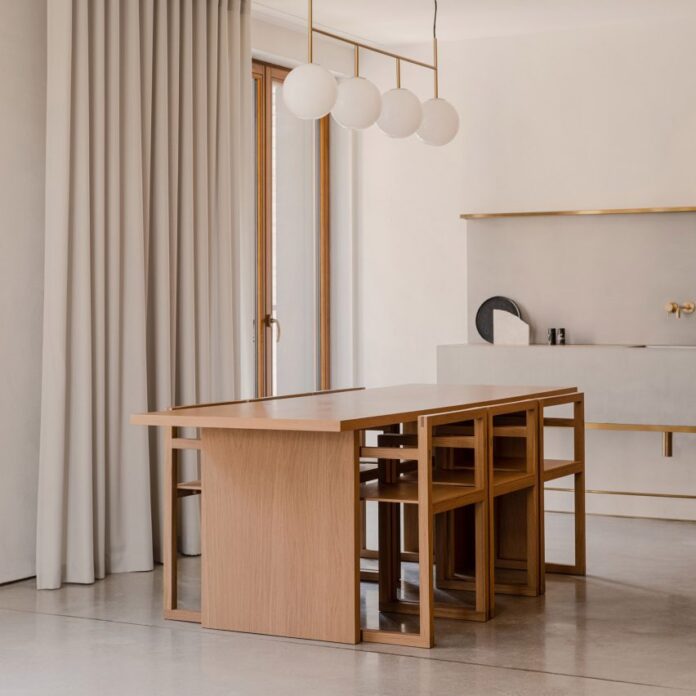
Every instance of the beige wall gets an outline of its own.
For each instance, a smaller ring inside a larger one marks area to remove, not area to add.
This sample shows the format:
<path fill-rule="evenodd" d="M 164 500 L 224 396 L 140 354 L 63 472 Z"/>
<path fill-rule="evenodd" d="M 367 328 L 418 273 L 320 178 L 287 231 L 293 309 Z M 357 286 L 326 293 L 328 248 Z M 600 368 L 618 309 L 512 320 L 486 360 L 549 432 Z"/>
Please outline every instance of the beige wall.
<path fill-rule="evenodd" d="M 463 111 L 466 133 L 462 146 L 463 178 L 460 196 L 463 210 L 484 211 L 641 207 L 693 204 L 696 196 L 696 140 L 692 135 L 696 126 L 696 75 L 693 70 L 694 23 L 655 21 L 474 41 L 459 48 L 451 46 L 444 49 L 443 66 L 457 62 L 458 76 L 445 78 Z"/>
<path fill-rule="evenodd" d="M 693 69 L 694 25 L 683 22 L 634 22 L 608 26 L 441 43 L 441 95 L 453 102 L 461 116 L 461 132 L 448 147 L 429 149 L 416 140 L 392 141 L 374 127 L 362 134 L 358 151 L 358 357 L 360 382 L 369 385 L 435 378 L 435 345 L 467 342 L 470 308 L 486 295 L 507 292 L 518 298 L 543 331 L 547 323 L 566 326 L 570 335 L 582 340 L 696 343 L 696 319 L 669 322 L 660 307 L 667 299 L 690 299 L 696 292 L 693 269 L 694 219 L 606 220 L 480 222 L 468 224 L 458 219 L 459 212 L 696 205 L 696 73 Z M 384 89 L 393 86 L 393 66 L 387 60 L 364 58 L 364 72 Z M 432 96 L 429 76 L 409 68 L 403 81 L 423 99 Z M 549 268 L 551 283 L 544 284 L 538 274 Z"/>
<path fill-rule="evenodd" d="M 43 273 L 44 170 L 46 59 L 45 44 L 46 0 L 0 0 L 0 382 L 2 389 L 0 400 L 0 470 L 2 474 L 0 499 L 0 583 L 34 574 L 36 485 L 38 467 Z"/>
<path fill-rule="evenodd" d="M 664 311 L 666 301 L 696 300 L 696 213 L 674 215 L 658 215 L 503 219 L 468 222 L 468 263 L 467 270 L 469 329 L 469 343 L 483 342 L 475 327 L 476 310 L 487 297 L 502 295 L 513 298 L 521 308 L 524 319 L 532 325 L 532 343 L 545 343 L 547 327 L 565 327 L 568 344 L 696 344 L 696 314 L 678 320 Z"/>
<path fill-rule="evenodd" d="M 471 138 L 463 177 L 462 203 L 469 211 L 491 211 L 696 205 L 696 77 L 693 67 L 694 24 L 668 22 L 628 24 L 587 30 L 473 42 L 463 74 L 471 89 L 463 101 L 470 120 Z M 469 341 L 479 341 L 473 322 L 476 309 L 487 296 L 505 294 L 519 302 L 532 325 L 534 341 L 543 341 L 548 326 L 565 326 L 570 341 L 582 343 L 643 343 L 696 344 L 696 318 L 677 321 L 662 310 L 666 301 L 696 299 L 696 214 L 576 218 L 538 218 L 467 222 Z"/>

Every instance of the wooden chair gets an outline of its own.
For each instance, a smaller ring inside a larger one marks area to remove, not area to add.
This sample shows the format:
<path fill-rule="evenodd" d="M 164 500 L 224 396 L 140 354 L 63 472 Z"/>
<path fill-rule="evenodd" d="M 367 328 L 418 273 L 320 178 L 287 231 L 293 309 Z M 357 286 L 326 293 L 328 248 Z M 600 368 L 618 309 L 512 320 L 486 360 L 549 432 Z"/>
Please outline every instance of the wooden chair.
<path fill-rule="evenodd" d="M 164 451 L 165 455 L 164 478 L 165 495 L 164 504 L 163 555 L 163 575 L 164 619 L 201 623 L 201 611 L 178 608 L 178 568 L 177 564 L 178 518 L 178 502 L 180 498 L 202 494 L 201 480 L 178 482 L 179 454 L 182 450 L 201 450 L 200 439 L 177 437 L 177 428 L 164 428 Z"/>
<path fill-rule="evenodd" d="M 577 575 L 585 575 L 586 571 L 585 471 L 585 441 L 584 394 L 576 393 L 570 395 L 548 398 L 539 401 L 540 414 L 539 423 L 539 442 L 540 464 L 539 468 L 540 546 L 542 550 L 540 568 L 540 592 L 545 591 L 545 573 L 557 573 Z M 544 487 L 547 482 L 568 476 L 573 476 L 574 514 L 574 545 L 575 557 L 573 565 L 545 562 L 544 507 Z M 544 427 L 573 428 L 573 454 L 571 460 L 563 460 L 546 458 L 544 450 Z M 571 418 L 544 417 L 544 409 L 561 405 L 573 405 L 573 414 Z"/>
<path fill-rule="evenodd" d="M 419 417 L 416 434 L 389 438 L 391 444 L 360 448 L 360 456 L 377 457 L 380 463 L 378 480 L 361 483 L 361 499 L 380 503 L 379 596 L 379 610 L 419 615 L 419 633 L 408 633 L 364 628 L 362 632 L 363 641 L 426 647 L 432 647 L 434 640 L 433 618 L 437 616 L 486 620 L 489 615 L 488 570 L 488 498 L 486 485 L 487 467 L 487 409 L 475 409 Z M 445 603 L 435 603 L 433 591 L 433 531 L 435 516 L 464 506 L 472 506 L 477 524 L 475 591 L 475 604 L 473 608 Z M 400 549 L 392 532 L 399 523 L 398 516 L 400 504 L 417 506 L 419 542 L 419 601 L 405 600 L 398 597 Z M 473 450 L 472 468 L 461 472 L 433 469 L 433 451 L 439 448 L 465 448 Z M 440 437 L 437 427 L 455 423 L 470 423 L 471 434 L 463 437 Z M 400 471 L 400 463 L 416 461 L 416 471 Z"/>
<path fill-rule="evenodd" d="M 408 510 L 410 506 L 404 506 L 385 504 L 379 504 L 379 521 L 378 526 L 383 535 L 387 534 L 391 537 L 394 548 L 400 548 L 400 526 L 401 508 Z M 377 447 L 399 446 L 408 442 L 410 437 L 400 433 L 402 425 L 396 424 L 378 429 Z M 387 465 L 387 461 L 374 459 L 369 461 L 361 458 L 360 465 L 360 483 L 378 479 L 380 468 Z M 366 500 L 361 500 L 361 545 L 360 558 L 365 559 L 379 559 L 379 550 L 367 548 L 366 529 L 367 525 L 366 512 Z M 360 569 L 361 581 L 374 582 L 379 582 L 379 570 Z M 393 462 L 392 466 L 397 466 L 399 473 L 405 473 L 416 470 L 416 461 Z M 417 554 L 401 552 L 400 557 L 401 561 L 410 562 L 418 562 Z M 361 434 L 361 445 L 365 446 L 365 430 Z M 411 445 L 415 443 L 417 436 L 413 435 L 410 440 Z M 380 539 L 380 545 L 384 547 L 386 540 Z M 389 520 L 384 519 L 384 515 L 389 515 Z"/>
<path fill-rule="evenodd" d="M 379 555 L 378 550 L 367 547 L 367 508 L 365 500 L 360 501 L 361 520 L 360 524 L 361 528 L 360 558 L 373 560 L 378 559 Z M 359 464 L 359 479 L 361 484 L 369 481 L 378 480 L 379 476 L 379 462 L 373 458 L 369 460 L 365 458 L 361 458 Z M 366 446 L 366 436 L 367 432 L 378 432 L 378 446 L 386 444 L 380 439 L 384 433 L 398 433 L 399 429 L 399 425 L 392 425 L 386 426 L 375 431 L 361 431 L 360 436 L 360 442 L 362 447 Z M 360 579 L 364 582 L 378 582 L 379 572 L 376 570 L 361 568 L 360 573 Z"/>
<path fill-rule="evenodd" d="M 539 568 L 540 550 L 539 527 L 538 440 L 539 407 L 537 402 L 527 401 L 489 408 L 489 476 L 492 483 L 490 487 L 491 527 L 490 531 L 492 568 L 491 575 L 491 598 L 493 603 L 495 593 L 535 596 L 539 594 Z M 523 577 L 522 583 L 506 579 L 511 571 L 522 571 Z M 507 424 L 509 417 L 515 422 Z"/>
<path fill-rule="evenodd" d="M 178 499 L 192 495 L 202 495 L 201 480 L 179 481 L 179 453 L 184 450 L 201 450 L 201 442 L 199 437 L 183 437 L 178 432 L 179 428 L 164 428 L 164 487 L 163 576 L 164 617 L 168 619 L 198 623 L 202 620 L 200 611 L 184 609 L 178 606 L 178 567 L 177 563 L 178 551 Z M 364 387 L 358 387 L 288 395 L 264 397 L 253 399 L 219 402 L 215 404 L 238 404 L 298 397 L 317 394 L 346 392 L 360 390 Z M 196 405 L 171 406 L 171 411 L 191 408 Z"/>
<path fill-rule="evenodd" d="M 490 616 L 494 613 L 495 593 L 534 596 L 539 594 L 539 571 L 540 545 L 539 532 L 538 433 L 539 409 L 537 401 L 524 401 L 487 408 L 488 428 L 488 472 L 490 588 Z M 462 511 L 457 511 L 445 521 L 440 531 L 443 548 L 438 558 L 439 565 L 437 585 L 445 589 L 471 589 L 472 585 L 466 571 L 472 564 L 471 522 Z M 449 429 L 451 434 L 466 434 L 467 430 Z M 455 470 L 462 465 L 454 462 Z"/>

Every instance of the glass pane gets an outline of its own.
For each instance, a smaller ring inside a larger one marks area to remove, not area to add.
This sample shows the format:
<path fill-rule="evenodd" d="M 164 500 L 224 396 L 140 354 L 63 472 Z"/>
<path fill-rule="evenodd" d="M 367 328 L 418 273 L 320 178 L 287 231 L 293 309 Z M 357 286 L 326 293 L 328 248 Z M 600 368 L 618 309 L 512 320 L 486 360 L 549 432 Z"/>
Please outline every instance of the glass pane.
<path fill-rule="evenodd" d="M 274 81 L 272 88 L 272 192 L 271 264 L 273 316 L 277 321 L 272 342 L 272 394 L 282 394 L 310 391 L 317 389 L 318 361 L 318 239 L 315 210 L 316 172 L 315 162 L 317 150 L 315 122 L 301 120 L 286 110 L 282 97 L 282 84 Z"/>
<path fill-rule="evenodd" d="M 253 175 L 254 197 L 253 199 L 256 204 L 259 200 L 259 168 L 263 165 L 258 159 L 258 137 L 259 119 L 262 117 L 259 111 L 259 99 L 263 97 L 260 93 L 262 86 L 261 79 L 255 76 L 252 78 L 253 88 L 253 148 L 252 152 L 255 154 L 253 158 L 254 166 Z M 254 230 L 259 231 L 259 218 L 258 203 L 254 207 Z M 259 366 L 259 359 L 258 350 L 254 349 L 254 374 L 258 376 Z M 254 307 L 253 320 L 255 324 L 258 314 L 257 297 L 257 293 L 254 291 Z M 258 244 L 255 244 L 255 268 L 258 268 Z M 257 342 L 255 325 L 254 342 Z M 256 281 L 258 284 L 258 277 Z"/>

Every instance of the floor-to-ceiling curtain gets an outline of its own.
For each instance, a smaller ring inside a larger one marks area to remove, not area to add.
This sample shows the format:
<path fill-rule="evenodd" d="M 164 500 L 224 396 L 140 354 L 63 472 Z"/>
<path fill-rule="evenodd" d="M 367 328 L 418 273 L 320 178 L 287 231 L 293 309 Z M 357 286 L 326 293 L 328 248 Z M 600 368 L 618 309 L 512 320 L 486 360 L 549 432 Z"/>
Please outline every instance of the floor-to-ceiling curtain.
<path fill-rule="evenodd" d="M 252 192 L 250 158 L 252 126 L 248 0 L 49 0 L 48 5 L 48 53 L 45 286 L 41 442 L 38 508 L 37 575 L 39 588 L 56 588 L 63 582 L 90 583 L 108 573 L 151 569 L 158 554 L 161 528 L 161 459 L 158 435 L 128 423 L 130 414 L 177 403 L 234 398 L 239 389 L 241 237 L 249 219 Z M 198 552 L 198 521 L 195 503 L 183 512 L 181 547 L 186 554 Z"/>

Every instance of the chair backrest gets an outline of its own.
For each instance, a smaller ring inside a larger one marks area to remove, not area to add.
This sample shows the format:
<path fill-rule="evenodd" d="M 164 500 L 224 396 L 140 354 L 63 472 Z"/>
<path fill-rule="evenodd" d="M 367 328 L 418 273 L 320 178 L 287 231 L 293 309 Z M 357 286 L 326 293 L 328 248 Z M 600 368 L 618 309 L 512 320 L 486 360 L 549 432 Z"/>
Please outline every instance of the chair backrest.
<path fill-rule="evenodd" d="M 540 457 L 543 457 L 544 426 L 550 427 L 573 428 L 573 460 L 585 462 L 585 427 L 584 404 L 584 393 L 576 392 L 571 394 L 547 398 L 539 400 L 539 439 Z M 562 405 L 573 405 L 573 417 L 544 417 L 544 408 Z"/>
<path fill-rule="evenodd" d="M 424 456 L 428 458 L 428 463 L 432 461 L 435 450 L 439 448 L 450 450 L 461 449 L 470 449 L 474 451 L 474 486 L 483 488 L 486 484 L 487 472 L 488 408 L 475 408 L 455 411 L 450 411 L 420 416 L 418 420 L 418 438 L 419 456 Z M 438 429 L 445 429 L 443 434 L 438 434 Z"/>
<path fill-rule="evenodd" d="M 489 437 L 489 459 L 491 467 L 496 467 L 496 442 L 505 438 L 510 438 L 510 442 L 515 444 L 524 441 L 524 467 L 527 473 L 536 473 L 538 469 L 539 435 L 539 413 L 540 409 L 538 400 L 525 400 L 493 406 L 488 409 Z M 511 464 L 506 457 L 506 465 Z M 509 418 L 515 416 L 518 418 Z"/>

